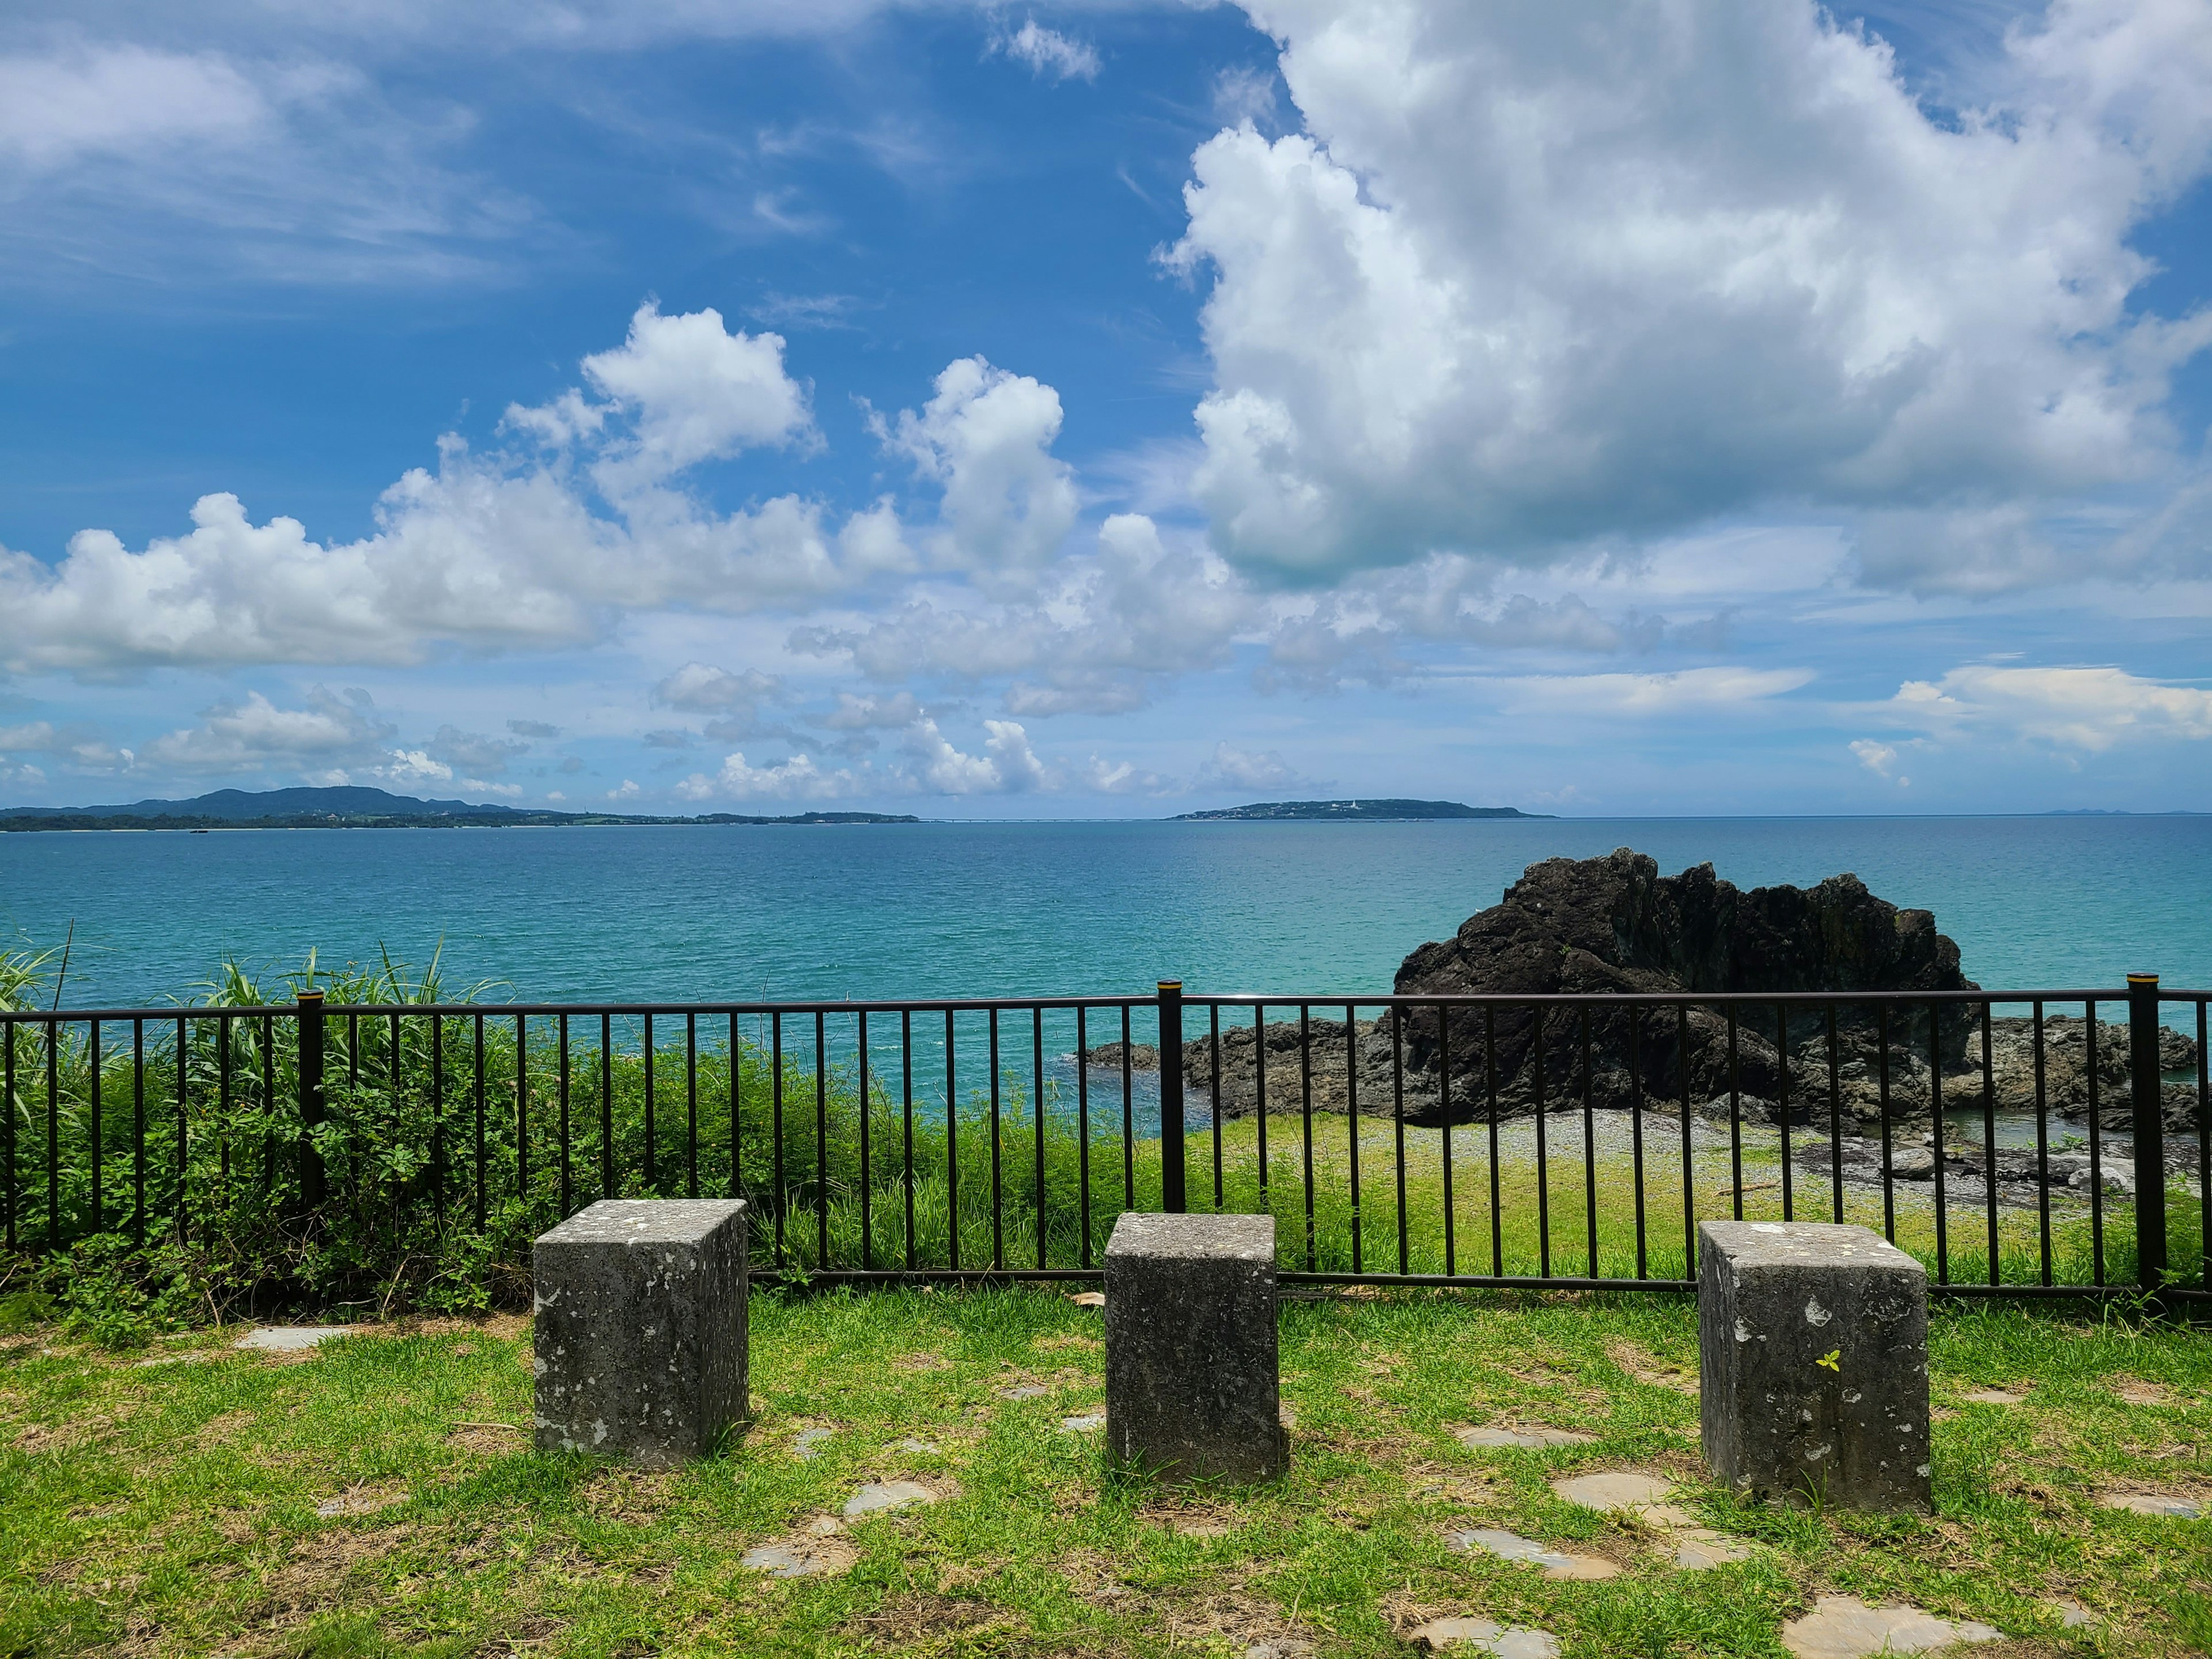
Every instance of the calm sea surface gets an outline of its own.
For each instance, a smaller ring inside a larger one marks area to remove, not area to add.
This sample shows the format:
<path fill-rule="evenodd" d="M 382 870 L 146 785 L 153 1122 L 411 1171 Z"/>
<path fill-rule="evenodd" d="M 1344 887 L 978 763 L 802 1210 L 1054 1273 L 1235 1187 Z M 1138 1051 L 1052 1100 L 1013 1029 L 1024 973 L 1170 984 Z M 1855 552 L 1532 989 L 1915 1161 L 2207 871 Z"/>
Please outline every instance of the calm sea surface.
<path fill-rule="evenodd" d="M 501 980 L 528 1000 L 1142 993 L 1161 976 L 1182 976 L 1194 991 L 1381 992 L 1411 947 L 1448 934 L 1537 859 L 1636 847 L 1671 872 L 1708 860 L 1736 884 L 1808 883 L 1849 870 L 1891 902 L 1932 909 L 1975 979 L 1990 987 L 2117 985 L 2128 969 L 2159 971 L 2170 987 L 2212 984 L 2212 817 L 1561 820 L 1382 824 L 1006 823 L 805 829 L 725 828 L 0 834 L 0 931 L 10 946 L 57 947 L 76 924 L 65 1002 L 75 1006 L 137 1005 L 187 993 L 228 955 L 274 976 L 315 950 L 325 964 L 391 955 L 417 965 L 441 945 L 451 981 Z"/>

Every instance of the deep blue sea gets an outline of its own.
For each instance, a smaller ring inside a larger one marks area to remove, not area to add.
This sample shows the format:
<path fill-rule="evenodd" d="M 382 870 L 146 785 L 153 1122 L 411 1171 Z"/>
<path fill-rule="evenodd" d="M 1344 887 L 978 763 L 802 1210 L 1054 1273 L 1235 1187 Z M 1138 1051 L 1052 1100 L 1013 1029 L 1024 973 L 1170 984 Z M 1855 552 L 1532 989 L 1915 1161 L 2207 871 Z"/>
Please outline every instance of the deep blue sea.
<path fill-rule="evenodd" d="M 1635 847 L 1670 872 L 1706 860 L 1735 884 L 1808 883 L 1847 870 L 1896 904 L 1928 908 L 1962 948 L 1967 974 L 1990 988 L 2118 985 L 2127 970 L 2159 971 L 2170 987 L 2212 984 L 2212 817 L 1913 818 L 1504 821 L 1380 824 L 1039 823 L 835 828 L 713 827 L 0 834 L 0 936 L 12 947 L 58 948 L 75 921 L 66 1005 L 120 1006 L 185 995 L 228 955 L 274 977 L 315 950 L 325 964 L 391 955 L 417 964 L 441 947 L 450 983 L 499 981 L 528 1000 L 1142 994 L 1159 977 L 1181 976 L 1194 992 L 1377 993 L 1408 951 L 1491 903 L 1530 861 Z"/>

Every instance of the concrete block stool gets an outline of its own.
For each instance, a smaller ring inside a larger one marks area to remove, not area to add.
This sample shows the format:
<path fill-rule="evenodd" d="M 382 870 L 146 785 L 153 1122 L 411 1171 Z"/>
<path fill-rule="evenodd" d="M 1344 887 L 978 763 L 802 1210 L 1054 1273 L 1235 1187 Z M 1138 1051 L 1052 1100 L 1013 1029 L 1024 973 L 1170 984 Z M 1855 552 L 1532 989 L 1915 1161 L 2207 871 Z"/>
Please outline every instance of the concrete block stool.
<path fill-rule="evenodd" d="M 1287 1436 L 1280 1422 L 1276 1316 L 1275 1222 L 1272 1216 L 1123 1214 L 1117 1222 L 1104 1257 L 1108 1444 L 1115 1455 L 1179 1480 L 1216 1478 L 1243 1482 L 1280 1476 L 1289 1466 Z"/>
<path fill-rule="evenodd" d="M 646 1467 L 665 1468 L 713 1453 L 726 1429 L 745 1419 L 748 1402 L 746 1206 L 741 1200 L 599 1200 L 539 1237 L 533 1244 L 535 1443 L 541 1451 L 580 1450 L 625 1456 Z"/>
<path fill-rule="evenodd" d="M 1746 1494 L 1795 1497 L 1827 1505 L 1876 1510 L 1928 1510 L 1931 1498 L 1926 1272 L 1917 1261 L 1862 1226 L 1709 1221 L 1700 1224 L 1699 1315 L 1703 1448 L 1711 1473 Z"/>

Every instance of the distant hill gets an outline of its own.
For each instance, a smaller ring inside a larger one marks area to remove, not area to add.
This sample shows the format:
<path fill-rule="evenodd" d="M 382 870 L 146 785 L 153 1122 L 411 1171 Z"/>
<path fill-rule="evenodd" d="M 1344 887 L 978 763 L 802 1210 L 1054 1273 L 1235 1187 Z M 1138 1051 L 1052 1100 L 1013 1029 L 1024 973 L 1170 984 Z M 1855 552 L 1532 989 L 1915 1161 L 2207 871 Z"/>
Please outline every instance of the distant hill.
<path fill-rule="evenodd" d="M 131 804 L 62 808 L 22 807 L 0 809 L 0 830 L 127 829 L 486 827 L 551 827 L 585 824 L 837 824 L 920 823 L 916 817 L 858 812 L 811 812 L 781 817 L 718 813 L 689 817 L 659 817 L 531 809 L 402 796 L 371 787 L 290 787 L 259 793 L 226 789 L 185 799 L 148 799 Z"/>
<path fill-rule="evenodd" d="M 1268 802 L 1176 815 L 1176 822 L 1261 821 L 1316 821 L 1374 822 L 1446 819 L 1523 819 L 1549 817 L 1554 815 L 1528 813 L 1513 807 L 1474 807 L 1455 802 L 1393 799 L 1310 801 Z"/>

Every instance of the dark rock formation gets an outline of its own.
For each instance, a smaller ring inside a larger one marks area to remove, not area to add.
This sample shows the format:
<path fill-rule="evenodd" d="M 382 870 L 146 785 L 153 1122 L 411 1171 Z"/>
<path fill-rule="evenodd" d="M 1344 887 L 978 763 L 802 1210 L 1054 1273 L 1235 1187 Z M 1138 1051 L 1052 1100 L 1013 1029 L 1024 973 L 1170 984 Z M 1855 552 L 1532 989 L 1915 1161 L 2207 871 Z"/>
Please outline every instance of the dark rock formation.
<path fill-rule="evenodd" d="M 1838 1006 L 1832 1041 L 1824 1010 L 1782 1014 L 1775 1005 L 1738 1006 L 1734 1024 L 1721 1007 L 1592 1009 L 1513 1005 L 1404 1010 L 1395 1021 L 1309 1016 L 1305 1029 L 1273 1010 L 1261 1036 L 1243 1011 L 1223 1011 L 1218 1098 L 1225 1116 L 1267 1109 L 1394 1114 L 1421 1125 L 1522 1115 L 1544 1106 L 1649 1107 L 1727 1120 L 1732 1096 L 1745 1121 L 1863 1122 L 1929 1115 L 1938 1082 L 1947 1106 L 1979 1106 L 1984 1096 L 1981 1009 L 1972 1004 Z M 1662 878 L 1654 860 L 1626 848 L 1598 860 L 1553 859 L 1530 866 L 1498 904 L 1469 918 L 1449 940 L 1422 945 L 1401 964 L 1394 988 L 1401 995 L 1536 997 L 1648 993 L 1941 992 L 1976 988 L 1961 973 L 1959 951 L 1925 910 L 1898 908 L 1845 873 L 1816 884 L 1740 890 L 1705 865 Z M 2045 1020 L 2044 1091 L 2053 1114 L 2086 1112 L 2094 1074 L 2101 1117 L 2128 1113 L 2128 1046 L 2124 1025 L 2100 1021 L 2093 1066 L 2084 1022 L 2056 1015 Z M 1988 1078 L 2000 1109 L 2032 1109 L 2036 1085 L 2032 1021 L 1991 1019 Z M 1216 1097 L 1212 1033 L 1185 1042 L 1185 1085 L 1199 1103 Z M 2176 1128 L 2195 1121 L 2194 1089 L 2169 1085 L 2166 1119 Z M 2169 1031 L 2160 1057 L 2168 1072 L 2195 1066 L 2195 1042 Z M 1091 1064 L 1120 1066 L 1120 1045 L 1091 1050 Z M 1157 1054 L 1133 1048 L 1132 1065 L 1156 1068 Z"/>

